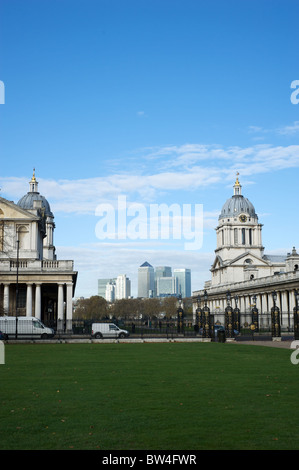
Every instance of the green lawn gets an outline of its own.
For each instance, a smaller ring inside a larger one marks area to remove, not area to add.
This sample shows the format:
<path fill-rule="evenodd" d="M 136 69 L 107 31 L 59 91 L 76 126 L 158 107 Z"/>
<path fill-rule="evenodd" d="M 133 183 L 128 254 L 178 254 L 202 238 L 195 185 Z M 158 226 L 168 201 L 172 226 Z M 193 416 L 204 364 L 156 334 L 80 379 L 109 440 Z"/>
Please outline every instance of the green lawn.
<path fill-rule="evenodd" d="M 0 365 L 0 449 L 64 449 L 139 450 L 262 449 L 299 449 L 299 365 L 292 365 L 290 361 L 291 351 L 287 349 L 220 343 L 151 343 L 147 344 L 23 344 L 5 346 L 5 365 Z"/>

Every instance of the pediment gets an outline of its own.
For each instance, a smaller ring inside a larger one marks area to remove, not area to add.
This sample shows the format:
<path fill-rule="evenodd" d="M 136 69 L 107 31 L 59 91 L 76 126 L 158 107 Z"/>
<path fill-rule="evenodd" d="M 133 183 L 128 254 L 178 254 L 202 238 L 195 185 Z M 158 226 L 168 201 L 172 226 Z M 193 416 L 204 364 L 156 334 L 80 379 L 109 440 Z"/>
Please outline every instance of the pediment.
<path fill-rule="evenodd" d="M 35 220 L 39 220 L 39 217 L 36 216 L 28 211 L 24 210 L 14 203 L 5 199 L 0 197 L 0 221 L 3 220 L 11 220 L 18 219 L 16 220 L 23 219 L 29 221 Z"/>
<path fill-rule="evenodd" d="M 214 262 L 211 268 L 211 270 L 216 269 L 217 269 L 224 266 L 224 264 L 222 258 L 218 255 L 216 255 Z"/>
<path fill-rule="evenodd" d="M 248 251 L 242 254 L 230 261 L 227 265 L 232 266 L 237 266 L 246 265 L 246 261 L 248 261 L 247 263 L 248 267 L 253 266 L 269 266 L 269 262 L 266 260 Z"/>

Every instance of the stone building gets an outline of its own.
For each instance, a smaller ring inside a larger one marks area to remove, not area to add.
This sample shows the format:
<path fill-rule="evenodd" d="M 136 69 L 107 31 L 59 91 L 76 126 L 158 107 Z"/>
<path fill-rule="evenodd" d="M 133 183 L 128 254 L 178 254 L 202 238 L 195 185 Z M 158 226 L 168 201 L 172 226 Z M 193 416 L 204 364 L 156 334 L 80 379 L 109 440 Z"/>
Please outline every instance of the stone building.
<path fill-rule="evenodd" d="M 0 197 L 0 314 L 34 316 L 38 318 L 44 323 L 59 331 L 72 330 L 72 301 L 76 286 L 77 274 L 74 270 L 74 264 L 72 260 L 57 260 L 54 243 L 54 216 L 50 208 L 49 202 L 38 191 L 38 183 L 33 172 L 28 193 L 21 198 L 17 204 Z"/>
<path fill-rule="evenodd" d="M 254 304 L 259 311 L 260 325 L 269 323 L 269 314 L 273 305 L 272 293 L 276 291 L 277 295 L 276 305 L 280 308 L 282 326 L 292 327 L 292 313 L 295 306 L 295 290 L 299 288 L 299 256 L 294 247 L 290 253 L 279 256 L 265 255 L 262 240 L 262 224 L 260 224 L 253 204 L 242 195 L 242 189 L 237 175 L 234 187 L 234 194 L 225 202 L 220 213 L 216 233 L 217 243 L 214 262 L 211 268 L 211 280 L 206 282 L 203 289 L 193 292 L 193 300 L 194 312 L 196 309 L 198 296 L 203 296 L 205 289 L 208 295 L 208 306 L 211 312 L 217 315 L 223 314 L 227 305 L 227 291 L 231 293 L 232 298 L 237 297 L 238 307 L 243 315 L 243 321 L 250 320 L 250 313 Z"/>

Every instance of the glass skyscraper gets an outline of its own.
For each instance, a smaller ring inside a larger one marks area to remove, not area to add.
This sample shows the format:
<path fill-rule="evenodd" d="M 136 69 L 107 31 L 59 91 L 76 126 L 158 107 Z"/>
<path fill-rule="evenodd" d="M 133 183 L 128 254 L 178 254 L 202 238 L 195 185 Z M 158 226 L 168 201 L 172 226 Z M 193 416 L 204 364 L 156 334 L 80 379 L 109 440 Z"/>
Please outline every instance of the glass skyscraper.
<path fill-rule="evenodd" d="M 186 268 L 180 268 L 182 269 L 176 268 L 178 269 L 174 269 L 173 274 L 178 280 L 178 293 L 182 295 L 182 298 L 191 297 L 191 270 Z"/>
<path fill-rule="evenodd" d="M 148 262 L 144 262 L 138 269 L 138 297 L 143 298 L 155 297 L 154 296 L 155 281 L 154 274 L 154 269 Z"/>

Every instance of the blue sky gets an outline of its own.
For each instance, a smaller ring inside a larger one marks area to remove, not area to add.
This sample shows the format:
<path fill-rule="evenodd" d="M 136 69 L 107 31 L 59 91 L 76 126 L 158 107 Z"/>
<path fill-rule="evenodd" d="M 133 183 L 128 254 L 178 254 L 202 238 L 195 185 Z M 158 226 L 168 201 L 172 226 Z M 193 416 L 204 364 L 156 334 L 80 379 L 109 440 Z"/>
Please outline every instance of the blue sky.
<path fill-rule="evenodd" d="M 28 184 L 35 166 L 40 192 L 47 197 L 55 214 L 55 242 L 58 258 L 73 259 L 79 274 L 76 296 L 97 294 L 97 278 L 126 274 L 131 278 L 133 294 L 137 293 L 137 269 L 145 260 L 155 265 L 192 268 L 192 290 L 199 289 L 210 277 L 209 268 L 213 261 L 216 240 L 215 231 L 218 215 L 225 200 L 232 195 L 235 173 L 239 170 L 243 193 L 254 205 L 262 223 L 265 252 L 286 253 L 295 245 L 299 248 L 298 231 L 299 104 L 291 103 L 291 83 L 299 78 L 298 25 L 299 3 L 294 0 L 207 1 L 173 0 L 106 1 L 83 0 L 0 0 L 0 80 L 5 84 L 5 104 L 0 106 L 0 177 L 1 195 L 16 202 L 29 188 Z M 98 240 L 95 230 L 98 220 L 95 208 L 104 203 L 115 205 L 120 195 L 126 196 L 128 204 L 139 203 L 148 209 L 150 204 L 203 204 L 203 244 L 199 250 L 187 251 L 179 240 Z"/>

